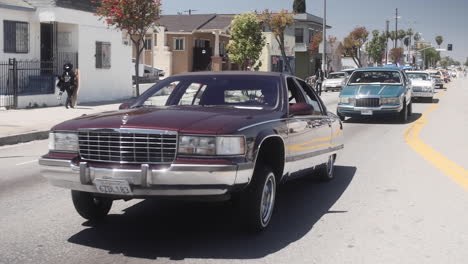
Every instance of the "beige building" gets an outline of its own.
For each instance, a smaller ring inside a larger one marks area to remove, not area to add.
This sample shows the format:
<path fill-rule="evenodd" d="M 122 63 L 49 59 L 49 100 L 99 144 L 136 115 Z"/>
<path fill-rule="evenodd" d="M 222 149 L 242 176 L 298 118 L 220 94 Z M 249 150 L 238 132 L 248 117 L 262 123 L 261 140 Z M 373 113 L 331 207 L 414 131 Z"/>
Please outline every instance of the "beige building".
<path fill-rule="evenodd" d="M 159 25 L 146 34 L 145 42 L 145 49 L 141 59 L 140 64 L 150 65 L 156 68 L 163 70 L 167 76 L 187 72 L 212 70 L 217 71 L 227 70 L 232 69 L 226 55 L 226 47 L 230 38 L 228 34 L 228 30 L 235 15 L 223 15 L 209 14 L 207 15 L 167 15 L 160 18 Z"/>

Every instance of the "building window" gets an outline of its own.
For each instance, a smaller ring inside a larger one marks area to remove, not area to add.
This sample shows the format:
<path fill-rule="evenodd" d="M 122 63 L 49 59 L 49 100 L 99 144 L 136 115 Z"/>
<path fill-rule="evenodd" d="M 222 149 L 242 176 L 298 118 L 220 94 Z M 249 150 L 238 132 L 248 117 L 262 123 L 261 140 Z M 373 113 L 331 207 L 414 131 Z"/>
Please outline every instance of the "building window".
<path fill-rule="evenodd" d="M 26 22 L 10 21 L 5 20 L 3 23 L 4 29 L 4 53 L 29 53 L 29 23 Z"/>
<path fill-rule="evenodd" d="M 295 42 L 298 43 L 304 43 L 304 29 L 302 28 L 295 28 Z"/>
<path fill-rule="evenodd" d="M 182 51 L 185 50 L 185 38 L 175 38 L 174 41 L 174 50 Z"/>
<path fill-rule="evenodd" d="M 96 42 L 96 68 L 104 69 L 108 69 L 111 68 L 111 43 L 105 42 Z"/>
<path fill-rule="evenodd" d="M 150 38 L 146 38 L 148 39 L 144 39 L 143 46 L 144 44 L 144 49 L 147 50 L 152 50 L 152 39 Z"/>
<path fill-rule="evenodd" d="M 224 42 L 220 42 L 219 45 L 219 50 L 220 56 L 222 56 L 226 55 L 226 51 L 225 48 L 226 46 Z"/>

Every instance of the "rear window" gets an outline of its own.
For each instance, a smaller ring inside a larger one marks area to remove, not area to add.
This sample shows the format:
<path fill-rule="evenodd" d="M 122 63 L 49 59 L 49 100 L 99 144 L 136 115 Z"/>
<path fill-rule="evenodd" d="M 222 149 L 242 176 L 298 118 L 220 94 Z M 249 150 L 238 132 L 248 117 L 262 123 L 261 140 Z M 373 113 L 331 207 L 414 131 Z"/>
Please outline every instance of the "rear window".
<path fill-rule="evenodd" d="M 353 73 L 350 80 L 349 84 L 375 84 L 379 83 L 392 84 L 401 84 L 402 82 L 400 73 L 396 71 L 358 71 Z"/>
<path fill-rule="evenodd" d="M 429 75 L 425 73 L 407 73 L 409 79 L 414 80 L 425 80 L 423 81 L 429 80 Z"/>
<path fill-rule="evenodd" d="M 345 78 L 345 73 L 333 73 L 329 74 L 329 79 L 336 79 Z"/>

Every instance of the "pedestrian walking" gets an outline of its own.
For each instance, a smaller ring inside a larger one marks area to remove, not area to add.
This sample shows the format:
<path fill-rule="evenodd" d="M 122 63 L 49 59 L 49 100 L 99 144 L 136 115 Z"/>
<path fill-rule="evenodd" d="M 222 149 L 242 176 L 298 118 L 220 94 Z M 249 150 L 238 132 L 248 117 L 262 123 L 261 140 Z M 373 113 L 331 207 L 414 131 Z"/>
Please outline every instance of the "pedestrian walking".
<path fill-rule="evenodd" d="M 321 96 L 322 89 L 322 85 L 324 78 L 324 74 L 322 70 L 322 69 L 319 68 L 316 73 L 316 90 L 319 96 Z"/>
<path fill-rule="evenodd" d="M 67 96 L 65 106 L 68 110 L 69 106 L 74 109 L 73 102 L 73 96 L 77 86 L 76 74 L 73 70 L 73 65 L 70 63 L 68 63 L 63 66 L 64 71 L 62 75 L 62 76 L 59 77 L 59 82 L 57 86 L 58 86 L 60 90 L 60 94 L 59 97 L 65 90 L 67 94 Z"/>

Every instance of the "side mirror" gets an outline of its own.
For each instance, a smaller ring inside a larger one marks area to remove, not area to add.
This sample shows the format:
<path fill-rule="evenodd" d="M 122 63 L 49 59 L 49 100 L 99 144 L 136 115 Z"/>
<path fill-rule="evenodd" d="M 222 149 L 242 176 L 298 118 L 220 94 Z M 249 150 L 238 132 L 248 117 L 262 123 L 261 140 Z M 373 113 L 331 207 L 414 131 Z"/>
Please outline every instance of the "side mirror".
<path fill-rule="evenodd" d="M 119 110 L 122 110 L 129 109 L 134 102 L 132 101 L 128 101 L 123 103 L 119 106 Z"/>
<path fill-rule="evenodd" d="M 299 116 L 312 115 L 314 111 L 314 109 L 311 105 L 304 103 L 297 103 L 289 106 L 289 112 L 290 116 Z"/>

